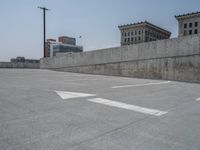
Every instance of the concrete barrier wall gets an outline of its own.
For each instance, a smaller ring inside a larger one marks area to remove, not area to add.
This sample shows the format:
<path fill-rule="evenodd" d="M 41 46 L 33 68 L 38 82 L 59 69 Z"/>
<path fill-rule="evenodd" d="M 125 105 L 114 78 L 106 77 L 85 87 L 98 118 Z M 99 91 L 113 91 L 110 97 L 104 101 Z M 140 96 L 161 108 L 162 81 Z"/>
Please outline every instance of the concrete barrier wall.
<path fill-rule="evenodd" d="M 88 73 L 94 74 L 115 75 L 133 77 L 149 78 L 160 79 L 165 79 L 185 81 L 200 82 L 200 35 L 193 35 L 184 37 L 145 43 L 113 48 L 99 50 L 87 52 L 80 53 L 66 54 L 62 56 L 59 55 L 53 58 L 49 58 L 41 59 L 40 64 L 41 68 L 75 72 Z"/>
<path fill-rule="evenodd" d="M 0 68 L 24 68 L 39 69 L 40 67 L 40 63 L 29 63 L 15 62 L 16 63 L 10 62 L 0 62 Z"/>

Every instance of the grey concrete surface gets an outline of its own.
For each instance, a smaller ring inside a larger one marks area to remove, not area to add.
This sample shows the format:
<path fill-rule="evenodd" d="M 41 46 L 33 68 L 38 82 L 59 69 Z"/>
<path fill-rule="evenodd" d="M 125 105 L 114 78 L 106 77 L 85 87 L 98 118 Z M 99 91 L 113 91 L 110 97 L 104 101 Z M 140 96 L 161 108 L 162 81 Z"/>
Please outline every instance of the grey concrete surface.
<path fill-rule="evenodd" d="M 200 82 L 200 34 L 196 35 L 182 37 L 164 40 L 131 45 L 127 46 L 118 47 L 99 50 L 87 52 L 79 53 L 66 54 L 62 56 L 57 56 L 50 58 L 45 58 L 41 59 L 40 63 L 40 67 L 43 68 L 63 71 L 67 71 L 81 73 L 112 75 L 134 77 L 160 79 L 166 79 L 182 81 Z"/>
<path fill-rule="evenodd" d="M 161 80 L 156 80 L 129 78 L 108 76 L 82 74 L 44 70 L 18 69 L 0 69 L 0 149 L 5 150 L 100 150 L 194 150 L 200 150 L 200 101 L 195 100 L 200 97 L 200 84 L 196 84 L 172 81 L 166 84 L 150 84 L 155 83 L 166 82 Z M 55 90 L 60 91 L 79 92 L 84 93 L 97 94 L 93 98 L 97 97 L 139 106 L 148 108 L 157 109 L 169 112 L 161 116 L 154 116 L 124 109 L 112 107 L 87 101 L 88 97 L 64 100 L 56 94 Z M 112 86 L 124 86 L 127 85 L 134 85 L 131 87 L 113 89 Z"/>
<path fill-rule="evenodd" d="M 196 55 L 194 56 L 188 56 L 178 57 L 166 58 L 147 60 L 135 61 L 131 61 L 114 63 L 91 65 L 72 67 L 67 67 L 54 69 L 52 70 L 62 71 L 93 74 L 106 75 L 122 76 L 127 77 L 148 78 L 146 79 L 163 79 L 180 81 L 191 82 L 200 82 L 200 55 Z"/>

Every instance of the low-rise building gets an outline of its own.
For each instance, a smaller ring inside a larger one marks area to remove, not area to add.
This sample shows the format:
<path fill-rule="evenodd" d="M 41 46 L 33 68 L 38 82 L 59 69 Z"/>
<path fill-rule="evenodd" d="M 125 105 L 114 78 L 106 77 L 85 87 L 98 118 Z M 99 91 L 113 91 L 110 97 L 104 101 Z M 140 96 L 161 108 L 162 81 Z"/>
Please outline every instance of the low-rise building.
<path fill-rule="evenodd" d="M 185 14 L 179 15 L 174 17 L 177 19 L 178 23 L 178 34 L 179 38 L 181 36 L 191 35 L 200 33 L 200 12 L 196 12 L 192 13 Z"/>
<path fill-rule="evenodd" d="M 65 36 L 61 36 L 63 37 L 58 37 L 58 42 L 54 39 L 48 39 L 46 43 L 46 45 L 45 56 L 48 57 L 56 56 L 57 53 L 61 53 L 74 52 L 74 53 L 77 52 L 83 52 L 83 47 L 81 46 L 77 46 L 76 43 L 76 39 L 74 38 L 69 37 Z"/>
<path fill-rule="evenodd" d="M 170 38 L 171 32 L 170 32 L 155 25 L 149 22 L 145 21 L 144 22 L 134 23 L 132 24 L 122 25 L 118 27 L 120 29 L 121 33 L 121 46 L 126 45 L 141 43 L 146 42 L 159 40 L 166 39 Z"/>
<path fill-rule="evenodd" d="M 58 43 L 52 43 L 50 46 L 50 57 L 55 56 L 56 56 L 57 53 L 64 53 L 71 52 L 75 53 L 79 52 L 83 52 L 83 47 L 81 46 L 79 46 L 67 44 L 56 42 Z"/>
<path fill-rule="evenodd" d="M 39 63 L 39 60 L 35 59 L 26 59 L 25 57 L 19 56 L 15 58 L 12 58 L 10 61 L 10 62 L 15 63 L 20 63 L 18 62 L 23 63 Z"/>

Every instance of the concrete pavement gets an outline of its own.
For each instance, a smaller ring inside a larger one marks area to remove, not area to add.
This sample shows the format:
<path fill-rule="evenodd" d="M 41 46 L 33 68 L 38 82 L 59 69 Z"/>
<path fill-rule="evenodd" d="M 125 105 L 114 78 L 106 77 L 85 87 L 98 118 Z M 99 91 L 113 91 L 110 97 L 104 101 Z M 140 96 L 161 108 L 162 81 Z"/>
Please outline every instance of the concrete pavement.
<path fill-rule="evenodd" d="M 65 149 L 74 150 L 159 150 L 200 150 L 200 84 L 186 83 L 170 81 L 154 80 L 130 78 L 106 76 L 81 74 L 43 70 L 19 69 L 0 69 L 0 149 L 5 150 L 61 150 Z M 167 112 L 161 115 L 155 115 L 155 113 L 148 113 L 154 111 Z"/>

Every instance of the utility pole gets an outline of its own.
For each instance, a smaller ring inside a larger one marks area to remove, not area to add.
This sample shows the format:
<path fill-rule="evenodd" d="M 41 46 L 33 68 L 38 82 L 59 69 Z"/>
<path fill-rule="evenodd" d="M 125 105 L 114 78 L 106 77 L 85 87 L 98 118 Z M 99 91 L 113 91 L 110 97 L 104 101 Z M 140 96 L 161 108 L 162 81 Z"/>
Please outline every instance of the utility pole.
<path fill-rule="evenodd" d="M 43 10 L 43 21 L 44 35 L 43 36 L 44 40 L 43 38 L 44 42 L 44 48 L 43 46 L 44 50 L 44 57 L 46 57 L 45 53 L 45 49 L 46 37 L 46 10 L 50 10 L 48 9 L 47 8 L 38 6 L 38 8 Z"/>

